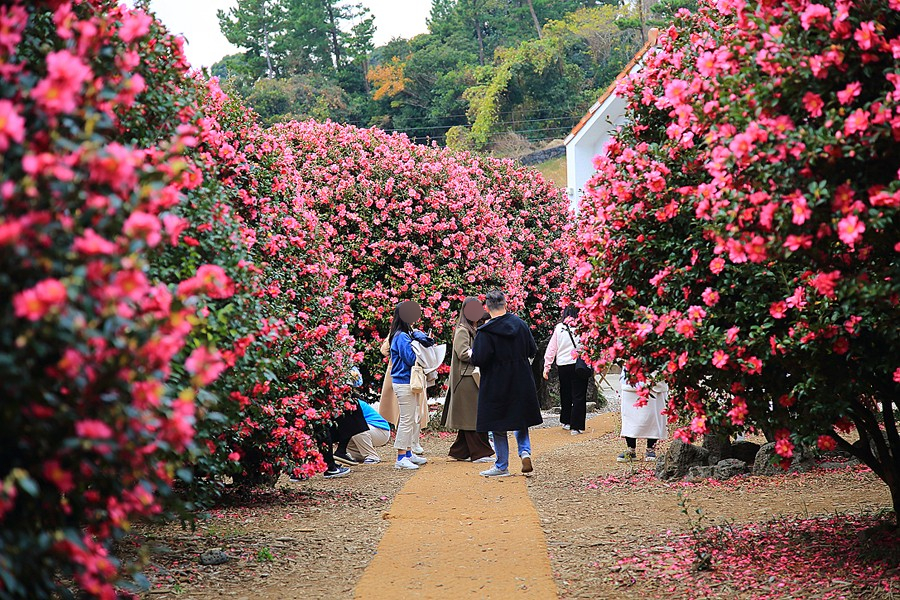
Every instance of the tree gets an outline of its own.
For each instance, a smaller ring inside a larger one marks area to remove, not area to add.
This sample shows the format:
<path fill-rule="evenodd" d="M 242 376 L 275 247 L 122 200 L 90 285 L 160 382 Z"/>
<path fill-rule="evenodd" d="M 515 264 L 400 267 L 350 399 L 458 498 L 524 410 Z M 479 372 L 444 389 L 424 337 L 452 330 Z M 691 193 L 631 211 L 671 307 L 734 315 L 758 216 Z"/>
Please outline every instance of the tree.
<path fill-rule="evenodd" d="M 239 47 L 245 48 L 251 57 L 264 59 L 265 75 L 270 78 L 275 77 L 279 58 L 275 54 L 275 47 L 286 27 L 286 8 L 281 0 L 240 0 L 227 12 L 220 9 L 217 13 L 221 30 L 228 41 Z"/>
<path fill-rule="evenodd" d="M 374 49 L 373 37 L 375 32 L 374 18 L 367 8 L 363 8 L 357 16 L 357 21 L 352 27 L 348 37 L 347 52 L 351 61 L 359 66 L 366 95 L 371 92 L 368 79 L 369 65 L 369 56 Z"/>
<path fill-rule="evenodd" d="M 850 6 L 842 2 L 811 3 L 804 0 L 786 10 L 779 2 L 701 3 L 697 15 L 677 18 L 638 74 L 618 87 L 628 102 L 629 123 L 597 161 L 598 173 L 587 188 L 574 258 L 586 343 L 597 363 L 622 362 L 634 384 L 664 379 L 671 385 L 670 417 L 682 423 L 675 437 L 688 441 L 701 434 L 756 428 L 772 432 L 781 461 L 788 464 L 799 447 L 840 448 L 862 459 L 890 488 L 896 513 L 900 515 L 900 441 L 896 413 L 900 392 L 900 193 L 898 139 L 900 135 L 900 69 L 890 49 L 900 37 L 900 5 L 885 0 Z M 861 440 L 853 444 L 846 434 L 854 427 Z"/>

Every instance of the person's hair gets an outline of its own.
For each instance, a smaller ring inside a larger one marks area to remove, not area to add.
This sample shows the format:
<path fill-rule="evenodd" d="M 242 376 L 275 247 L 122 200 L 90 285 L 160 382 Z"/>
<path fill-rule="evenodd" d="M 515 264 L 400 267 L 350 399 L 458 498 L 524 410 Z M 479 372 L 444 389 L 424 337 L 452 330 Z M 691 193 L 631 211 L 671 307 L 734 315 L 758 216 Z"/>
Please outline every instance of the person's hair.
<path fill-rule="evenodd" d="M 469 320 L 465 315 L 465 309 L 467 305 L 473 302 L 480 304 L 480 300 L 476 297 L 466 297 L 462 303 L 456 325 L 465 328 L 470 334 L 474 336 L 476 331 L 477 323 Z"/>
<path fill-rule="evenodd" d="M 388 339 L 391 343 L 396 332 L 401 331 L 410 334 L 411 332 L 411 327 L 401 318 L 400 311 L 400 304 L 398 304 L 394 310 L 392 322 L 390 327 Z"/>
<path fill-rule="evenodd" d="M 495 289 L 488 292 L 485 297 L 485 303 L 489 311 L 495 311 L 506 306 L 506 298 L 504 293 L 497 289 Z"/>
<path fill-rule="evenodd" d="M 579 312 L 578 307 L 573 304 L 569 304 L 563 309 L 560 322 L 562 323 L 566 323 L 571 320 L 577 319 Z"/>

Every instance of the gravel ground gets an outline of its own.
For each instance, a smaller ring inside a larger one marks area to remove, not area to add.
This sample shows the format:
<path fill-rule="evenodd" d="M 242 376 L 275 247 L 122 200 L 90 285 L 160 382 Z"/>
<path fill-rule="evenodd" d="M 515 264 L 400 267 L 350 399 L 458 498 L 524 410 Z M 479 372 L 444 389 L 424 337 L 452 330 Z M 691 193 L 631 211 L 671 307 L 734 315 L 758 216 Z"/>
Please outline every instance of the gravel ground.
<path fill-rule="evenodd" d="M 624 445 L 614 432 L 591 440 L 573 436 L 571 444 L 541 455 L 537 466 L 541 475 L 529 483 L 529 494 L 540 515 L 560 598 L 692 597 L 690 593 L 663 593 L 657 580 L 621 570 L 618 560 L 632 552 L 660 552 L 662 533 L 688 531 L 691 525 L 679 506 L 679 492 L 687 500 L 689 509 L 702 508 L 707 524 L 761 522 L 781 514 L 809 515 L 876 510 L 891 504 L 887 488 L 870 473 L 830 472 L 804 477 L 749 478 L 739 485 L 720 486 L 701 484 L 685 488 L 659 482 L 648 475 L 649 464 L 621 465 L 614 458 Z M 272 489 L 235 501 L 198 522 L 194 531 L 138 523 L 128 543 L 145 548 L 150 563 L 146 571 L 153 586 L 143 598 L 213 599 L 352 598 L 355 585 L 373 555 L 388 524 L 386 518 L 394 498 L 411 474 L 393 470 L 393 448 L 382 447 L 380 465 L 354 467 L 348 478 L 329 480 L 319 477 L 295 484 L 284 478 Z M 423 441 L 427 456 L 444 457 L 455 436 L 447 433 L 431 433 Z M 209 566 L 198 563 L 201 553 L 221 548 L 231 559 L 223 565 Z M 543 427 L 559 427 L 558 415 L 547 411 Z"/>

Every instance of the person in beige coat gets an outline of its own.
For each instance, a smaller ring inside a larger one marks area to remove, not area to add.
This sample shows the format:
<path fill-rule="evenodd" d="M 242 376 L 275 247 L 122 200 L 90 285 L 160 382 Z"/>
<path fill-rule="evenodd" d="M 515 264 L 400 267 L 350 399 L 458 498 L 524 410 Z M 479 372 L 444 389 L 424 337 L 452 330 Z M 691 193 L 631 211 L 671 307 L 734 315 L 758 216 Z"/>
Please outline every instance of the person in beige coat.
<path fill-rule="evenodd" d="M 478 387 L 473 376 L 474 366 L 469 362 L 476 331 L 476 323 L 485 312 L 480 301 L 476 297 L 467 297 L 463 303 L 454 332 L 449 387 L 442 417 L 442 425 L 458 431 L 457 439 L 449 450 L 449 457 L 462 461 L 468 460 L 486 462 L 494 453 L 488 441 L 488 433 L 476 431 L 478 399 Z"/>
<path fill-rule="evenodd" d="M 387 336 L 382 343 L 380 349 L 382 355 L 388 359 L 386 370 L 383 381 L 379 411 L 382 417 L 395 427 L 397 425 L 399 417 L 399 410 L 397 398 L 393 391 L 391 373 L 391 366 L 389 357 L 390 351 L 390 340 Z"/>

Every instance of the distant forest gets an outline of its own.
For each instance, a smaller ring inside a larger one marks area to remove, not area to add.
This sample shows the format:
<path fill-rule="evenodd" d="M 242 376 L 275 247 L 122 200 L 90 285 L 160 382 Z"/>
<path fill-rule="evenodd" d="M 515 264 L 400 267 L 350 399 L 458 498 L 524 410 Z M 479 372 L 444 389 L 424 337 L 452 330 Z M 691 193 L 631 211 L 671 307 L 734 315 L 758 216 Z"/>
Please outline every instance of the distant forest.
<path fill-rule="evenodd" d="M 210 74 L 219 77 L 227 90 L 240 95 L 267 125 L 294 119 L 330 120 L 403 132 L 419 143 L 436 143 L 496 155 L 513 155 L 564 137 L 644 43 L 650 27 L 665 26 L 678 9 L 695 7 L 693 0 L 606 2 L 591 0 L 434 0 L 426 33 L 408 39 L 396 38 L 381 47 L 373 46 L 374 18 L 361 4 L 345 0 L 238 0 L 236 8 L 218 13 L 220 26 L 227 39 L 245 51 L 226 57 L 211 67 Z"/>

